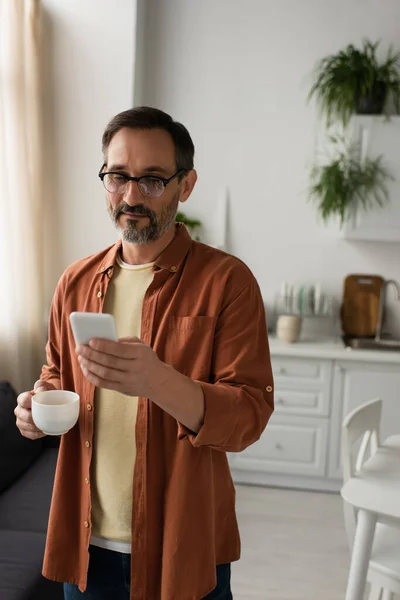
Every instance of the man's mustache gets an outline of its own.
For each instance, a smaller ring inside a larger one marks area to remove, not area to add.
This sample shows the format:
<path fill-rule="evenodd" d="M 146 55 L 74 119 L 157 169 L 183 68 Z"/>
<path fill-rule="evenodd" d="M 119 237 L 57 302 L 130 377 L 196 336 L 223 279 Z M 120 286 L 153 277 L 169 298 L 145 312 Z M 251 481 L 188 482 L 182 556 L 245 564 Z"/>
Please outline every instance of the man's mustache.
<path fill-rule="evenodd" d="M 151 219 L 154 219 L 154 215 L 152 211 L 143 205 L 139 205 L 131 206 L 124 203 L 117 210 L 116 218 L 117 217 L 118 218 L 121 214 L 125 213 L 140 214 L 146 216 L 147 216 Z"/>

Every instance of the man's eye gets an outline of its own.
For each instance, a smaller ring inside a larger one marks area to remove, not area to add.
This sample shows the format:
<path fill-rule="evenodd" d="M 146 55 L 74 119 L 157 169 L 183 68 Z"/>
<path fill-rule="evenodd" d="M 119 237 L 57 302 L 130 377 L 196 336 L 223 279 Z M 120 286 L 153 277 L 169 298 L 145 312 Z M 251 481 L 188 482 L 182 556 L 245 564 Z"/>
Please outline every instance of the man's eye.
<path fill-rule="evenodd" d="M 112 178 L 115 183 L 124 183 L 128 180 L 127 179 L 125 176 L 121 175 L 113 175 Z"/>
<path fill-rule="evenodd" d="M 142 180 L 147 186 L 152 188 L 163 189 L 164 185 L 163 180 L 157 177 L 147 177 Z"/>

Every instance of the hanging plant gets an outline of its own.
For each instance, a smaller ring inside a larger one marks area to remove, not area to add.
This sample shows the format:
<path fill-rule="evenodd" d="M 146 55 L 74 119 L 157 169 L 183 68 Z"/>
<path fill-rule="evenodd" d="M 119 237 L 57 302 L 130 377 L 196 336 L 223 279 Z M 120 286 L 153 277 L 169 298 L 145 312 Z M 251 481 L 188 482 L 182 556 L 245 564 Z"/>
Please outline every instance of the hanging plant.
<path fill-rule="evenodd" d="M 379 42 L 374 43 L 364 39 L 361 50 L 351 44 L 336 54 L 325 57 L 318 64 L 315 71 L 315 81 L 309 94 L 309 99 L 315 97 L 321 113 L 325 118 L 328 125 L 337 120 L 346 126 L 353 114 L 382 114 L 391 99 L 398 114 L 400 107 L 400 76 L 399 69 L 400 53 L 394 53 L 390 46 L 385 60 L 379 64 L 377 56 L 377 50 Z"/>
<path fill-rule="evenodd" d="M 366 158 L 361 161 L 357 158 L 358 149 L 347 145 L 343 138 L 333 136 L 329 139 L 337 149 L 336 154 L 330 161 L 322 165 L 316 165 L 312 168 L 311 177 L 310 199 L 316 203 L 319 213 L 324 223 L 333 217 L 339 217 L 341 226 L 348 219 L 356 208 L 361 207 L 365 210 L 377 206 L 383 207 L 389 200 L 388 191 L 386 185 L 388 181 L 394 179 L 387 169 L 383 165 L 383 157 L 379 156 L 374 159 Z"/>

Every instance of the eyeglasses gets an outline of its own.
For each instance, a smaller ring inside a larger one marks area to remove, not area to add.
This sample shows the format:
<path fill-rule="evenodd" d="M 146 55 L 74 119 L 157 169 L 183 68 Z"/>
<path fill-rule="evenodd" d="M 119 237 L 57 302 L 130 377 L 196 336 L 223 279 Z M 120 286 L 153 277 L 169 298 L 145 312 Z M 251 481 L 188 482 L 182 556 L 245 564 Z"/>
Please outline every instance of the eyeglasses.
<path fill-rule="evenodd" d="M 149 176 L 133 177 L 117 172 L 104 172 L 100 171 L 98 175 L 107 191 L 114 194 L 123 194 L 127 191 L 130 181 L 136 182 L 139 191 L 143 196 L 151 198 L 156 198 L 160 197 L 168 183 L 186 172 L 186 169 L 181 169 L 169 178 L 163 178 L 159 176 Z"/>

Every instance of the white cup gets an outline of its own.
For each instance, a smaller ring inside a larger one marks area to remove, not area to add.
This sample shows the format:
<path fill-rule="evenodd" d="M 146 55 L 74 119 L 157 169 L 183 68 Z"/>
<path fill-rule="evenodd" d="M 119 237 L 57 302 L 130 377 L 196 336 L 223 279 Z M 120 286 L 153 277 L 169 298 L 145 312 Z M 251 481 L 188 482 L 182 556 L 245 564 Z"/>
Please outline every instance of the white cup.
<path fill-rule="evenodd" d="M 297 341 L 301 332 L 302 318 L 296 315 L 281 315 L 278 317 L 276 333 L 278 338 L 288 343 L 293 343 Z"/>
<path fill-rule="evenodd" d="M 80 407 L 80 396 L 74 392 L 62 390 L 51 390 L 36 393 L 32 397 L 32 418 L 37 428 L 47 435 L 61 435 L 67 432 L 75 425 L 78 420 Z"/>

